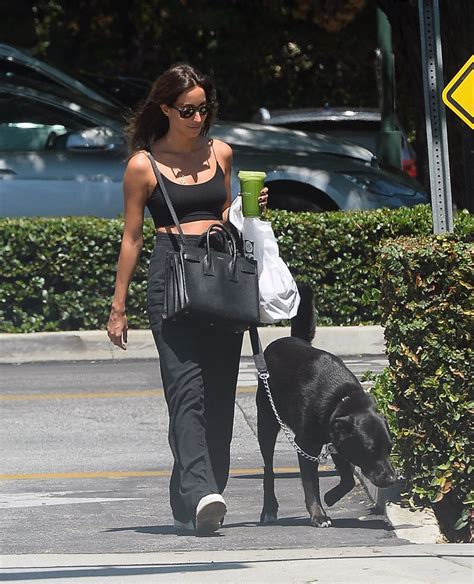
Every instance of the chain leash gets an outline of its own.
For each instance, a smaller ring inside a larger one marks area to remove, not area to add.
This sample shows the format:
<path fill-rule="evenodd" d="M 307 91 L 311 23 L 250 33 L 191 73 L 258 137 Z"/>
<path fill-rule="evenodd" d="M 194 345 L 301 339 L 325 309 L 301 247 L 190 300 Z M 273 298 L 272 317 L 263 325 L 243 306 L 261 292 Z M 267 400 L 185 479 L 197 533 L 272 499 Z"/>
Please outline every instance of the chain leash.
<path fill-rule="evenodd" d="M 275 416 L 280 426 L 289 442 L 298 453 L 301 456 L 313 462 L 325 463 L 331 451 L 330 446 L 332 445 L 324 445 L 321 454 L 318 456 L 313 456 L 305 452 L 296 442 L 288 426 L 283 422 L 278 413 L 272 397 L 268 381 L 269 377 L 269 372 L 258 372 L 258 376 L 264 386 L 270 403 Z"/>

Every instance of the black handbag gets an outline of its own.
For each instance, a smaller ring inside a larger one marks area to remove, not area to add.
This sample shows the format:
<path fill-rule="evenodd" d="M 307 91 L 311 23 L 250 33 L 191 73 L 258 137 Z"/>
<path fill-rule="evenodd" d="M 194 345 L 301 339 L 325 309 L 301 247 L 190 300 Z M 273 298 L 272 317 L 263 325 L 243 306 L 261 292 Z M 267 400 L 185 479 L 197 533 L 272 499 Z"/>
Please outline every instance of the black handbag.
<path fill-rule="evenodd" d="M 166 256 L 164 299 L 162 315 L 163 320 L 192 320 L 204 325 L 208 325 L 239 332 L 260 324 L 259 308 L 258 274 L 255 260 L 243 257 L 238 254 L 236 241 L 230 230 L 220 223 L 213 223 L 201 237 L 197 247 L 188 245 L 163 181 L 161 174 L 153 157 L 147 153 L 171 215 L 178 230 L 179 251 L 168 251 Z M 215 233 L 220 234 L 220 239 L 227 243 L 222 250 L 217 250 L 212 247 L 211 239 Z"/>

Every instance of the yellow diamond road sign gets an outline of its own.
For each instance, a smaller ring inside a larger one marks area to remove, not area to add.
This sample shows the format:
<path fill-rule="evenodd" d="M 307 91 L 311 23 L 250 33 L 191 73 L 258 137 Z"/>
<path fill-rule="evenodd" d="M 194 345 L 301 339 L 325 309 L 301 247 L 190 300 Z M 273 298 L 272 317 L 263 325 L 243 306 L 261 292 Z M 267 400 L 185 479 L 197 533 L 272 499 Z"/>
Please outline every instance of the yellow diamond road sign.
<path fill-rule="evenodd" d="M 474 54 L 470 58 L 444 89 L 442 96 L 444 103 L 452 110 L 472 129 L 474 129 Z"/>

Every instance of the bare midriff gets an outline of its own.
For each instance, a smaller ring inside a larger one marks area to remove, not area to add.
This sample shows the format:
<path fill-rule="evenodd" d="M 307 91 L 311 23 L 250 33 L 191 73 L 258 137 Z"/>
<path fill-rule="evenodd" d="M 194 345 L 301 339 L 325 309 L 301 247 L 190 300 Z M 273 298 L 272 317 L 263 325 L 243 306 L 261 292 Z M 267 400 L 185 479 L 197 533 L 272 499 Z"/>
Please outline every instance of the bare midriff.
<path fill-rule="evenodd" d="M 184 234 L 191 235 L 200 235 L 205 232 L 212 225 L 218 223 L 222 224 L 223 220 L 219 220 L 199 220 L 181 224 L 181 227 Z M 173 225 L 171 226 L 160 227 L 156 229 L 157 233 L 168 233 L 178 234 L 177 226 Z"/>

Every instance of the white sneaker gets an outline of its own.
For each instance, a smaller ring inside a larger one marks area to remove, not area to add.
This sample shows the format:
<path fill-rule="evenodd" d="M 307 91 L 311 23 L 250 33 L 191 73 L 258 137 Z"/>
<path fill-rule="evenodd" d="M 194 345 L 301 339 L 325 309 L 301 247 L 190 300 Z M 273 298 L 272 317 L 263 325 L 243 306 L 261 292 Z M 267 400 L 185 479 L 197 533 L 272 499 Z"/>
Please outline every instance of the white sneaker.
<path fill-rule="evenodd" d="M 199 502 L 196 509 L 196 531 L 202 533 L 210 533 L 214 532 L 220 528 L 227 510 L 225 501 L 220 494 L 210 494 L 203 497 Z"/>
<path fill-rule="evenodd" d="M 194 525 L 192 520 L 190 520 L 186 522 L 182 522 L 176 519 L 174 521 L 174 527 L 179 531 L 194 531 Z"/>

